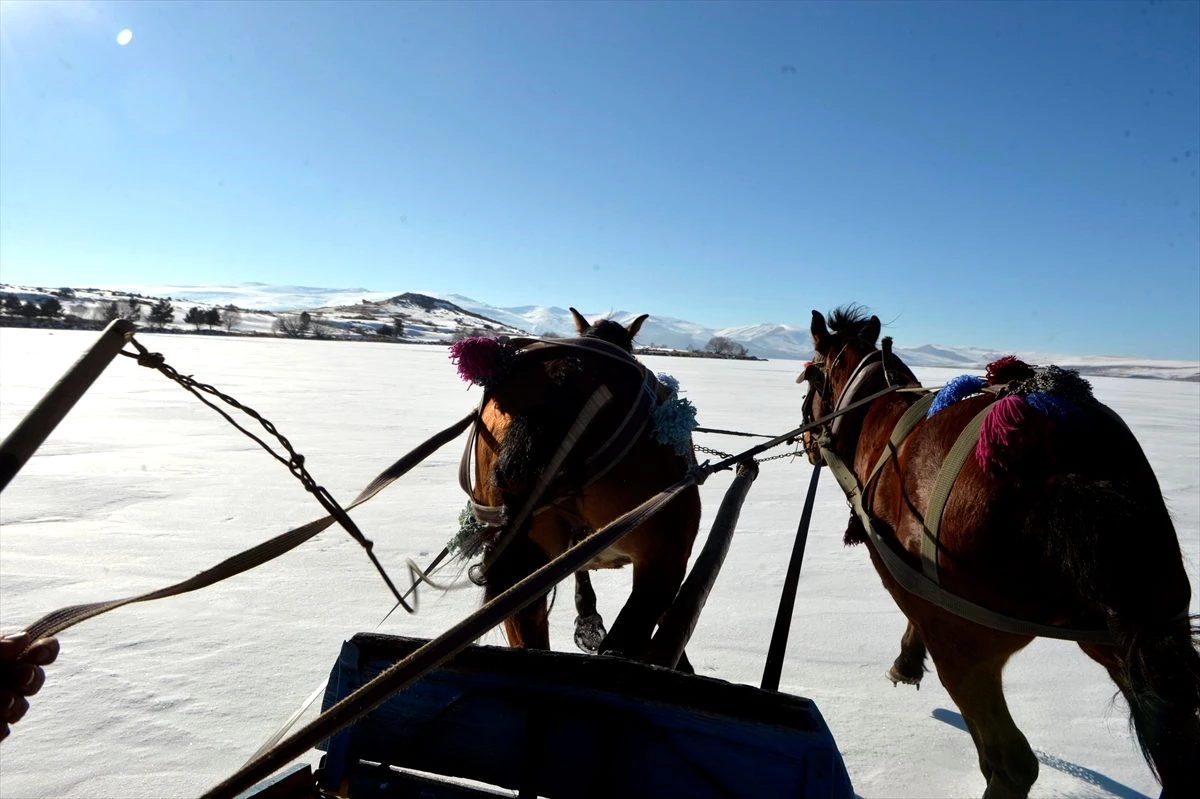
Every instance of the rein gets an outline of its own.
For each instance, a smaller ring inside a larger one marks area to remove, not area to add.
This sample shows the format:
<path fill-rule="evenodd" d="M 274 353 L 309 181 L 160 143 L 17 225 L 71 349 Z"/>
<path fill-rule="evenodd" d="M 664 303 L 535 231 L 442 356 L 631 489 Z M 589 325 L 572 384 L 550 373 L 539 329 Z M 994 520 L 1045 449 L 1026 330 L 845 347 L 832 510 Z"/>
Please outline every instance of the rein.
<path fill-rule="evenodd" d="M 79 623 L 127 605 L 174 596 L 201 589 L 261 565 L 293 549 L 334 524 L 336 517 L 329 515 L 277 536 L 240 553 L 190 578 L 166 587 L 132 597 L 65 607 L 45 615 L 25 628 L 31 640 L 56 635 Z M 371 499 L 438 449 L 458 436 L 475 421 L 477 414 L 473 411 L 464 418 L 431 437 L 380 473 L 345 509 L 350 510 Z M 413 608 L 401 598 L 400 603 L 411 613 Z"/>

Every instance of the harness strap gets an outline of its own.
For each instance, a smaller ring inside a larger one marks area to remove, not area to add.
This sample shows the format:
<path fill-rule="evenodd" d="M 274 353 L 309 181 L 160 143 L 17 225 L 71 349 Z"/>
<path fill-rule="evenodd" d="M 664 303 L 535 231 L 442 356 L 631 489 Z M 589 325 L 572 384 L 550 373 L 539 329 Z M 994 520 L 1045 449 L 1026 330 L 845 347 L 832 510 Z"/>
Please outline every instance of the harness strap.
<path fill-rule="evenodd" d="M 472 458 L 480 432 L 482 410 L 490 395 L 486 391 L 476 411 L 476 417 L 466 441 L 459 467 L 459 484 L 466 494 L 474 516 L 481 523 L 490 527 L 503 527 L 507 519 L 507 510 L 505 506 L 487 506 L 475 501 L 472 477 L 470 473 Z"/>
<path fill-rule="evenodd" d="M 900 419 L 895 426 L 884 451 L 872 469 L 866 481 L 866 487 L 870 488 L 886 463 L 897 455 L 899 447 L 908 436 L 925 417 L 936 396 L 936 391 L 931 390 L 914 402 Z"/>
<path fill-rule="evenodd" d="M 861 360 L 848 380 L 835 411 L 843 411 L 843 414 L 834 419 L 831 426 L 831 435 L 836 437 L 847 417 L 844 412 L 849 410 L 850 401 L 856 397 L 864 386 L 884 370 L 881 360 L 883 355 L 877 350 L 869 353 Z"/>
<path fill-rule="evenodd" d="M 643 390 L 638 393 L 637 397 L 615 432 L 602 446 L 585 461 L 584 467 L 585 479 L 579 489 L 587 487 L 601 478 L 627 455 L 639 438 L 650 419 L 650 410 L 657 401 L 656 390 L 659 384 L 653 373 L 643 368 Z"/>
<path fill-rule="evenodd" d="M 940 469 L 924 516 L 922 544 L 922 569 L 925 576 L 935 583 L 939 583 L 938 564 L 940 521 L 950 494 L 962 467 L 977 445 L 982 424 L 992 407 L 990 403 L 973 417 L 960 433 Z"/>

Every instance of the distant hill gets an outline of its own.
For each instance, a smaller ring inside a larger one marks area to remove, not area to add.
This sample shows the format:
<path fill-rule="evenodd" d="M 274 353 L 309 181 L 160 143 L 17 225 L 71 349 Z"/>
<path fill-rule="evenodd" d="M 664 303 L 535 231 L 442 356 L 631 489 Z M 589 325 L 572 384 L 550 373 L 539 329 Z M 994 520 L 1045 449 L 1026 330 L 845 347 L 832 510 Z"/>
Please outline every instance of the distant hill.
<path fill-rule="evenodd" d="M 570 310 L 555 306 L 495 307 L 461 295 L 432 291 L 400 293 L 247 283 L 203 286 L 160 285 L 95 288 L 44 288 L 0 284 L 0 313 L 6 296 L 19 302 L 38 304 L 53 297 L 60 302 L 64 316 L 71 317 L 74 325 L 100 326 L 115 304 L 138 305 L 144 326 L 150 306 L 159 299 L 169 299 L 176 315 L 164 329 L 176 332 L 205 331 L 252 335 L 282 335 L 281 328 L 294 328 L 303 314 L 309 320 L 303 336 L 403 341 L 408 343 L 443 344 L 466 335 L 510 335 L 569 336 L 575 333 Z M 751 357 L 804 360 L 813 357 L 807 328 L 773 323 L 712 329 L 685 320 L 651 315 L 638 336 L 637 345 L 659 351 L 702 351 L 713 337 L 722 337 L 745 347 Z M 1087 375 L 1158 378 L 1200 381 L 1200 362 L 1121 357 L 1018 352 L 1030 362 L 1053 363 L 1074 368 Z M 989 362 L 1010 353 L 979 348 L 926 344 L 910 347 L 897 346 L 896 351 L 909 365 L 979 370 Z M 185 316 L 191 308 L 219 311 L 222 320 L 214 325 L 186 323 Z M 589 320 L 606 316 L 626 324 L 638 315 L 631 312 L 580 308 Z M 20 317 L 18 312 L 0 316 L 3 324 L 64 324 Z"/>

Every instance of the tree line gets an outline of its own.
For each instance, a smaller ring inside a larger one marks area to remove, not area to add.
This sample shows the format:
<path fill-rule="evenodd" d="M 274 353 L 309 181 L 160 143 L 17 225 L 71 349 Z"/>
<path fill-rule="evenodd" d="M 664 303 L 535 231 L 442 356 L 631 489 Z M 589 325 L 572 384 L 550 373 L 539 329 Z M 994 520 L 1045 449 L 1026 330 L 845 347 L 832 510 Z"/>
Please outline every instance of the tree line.
<path fill-rule="evenodd" d="M 144 322 L 149 329 L 163 329 L 175 320 L 176 311 L 170 299 L 162 299 L 152 302 L 142 302 L 132 297 L 102 303 L 91 313 L 93 319 L 107 323 L 120 319 L 132 322 Z M 5 294 L 0 309 L 6 315 L 28 318 L 63 319 L 80 319 L 67 313 L 60 299 L 55 295 L 39 301 L 22 301 L 16 294 Z M 241 320 L 241 310 L 232 304 L 223 309 L 191 307 L 183 317 L 183 322 L 194 326 L 197 330 L 206 326 L 210 329 L 222 326 L 231 331 Z"/>

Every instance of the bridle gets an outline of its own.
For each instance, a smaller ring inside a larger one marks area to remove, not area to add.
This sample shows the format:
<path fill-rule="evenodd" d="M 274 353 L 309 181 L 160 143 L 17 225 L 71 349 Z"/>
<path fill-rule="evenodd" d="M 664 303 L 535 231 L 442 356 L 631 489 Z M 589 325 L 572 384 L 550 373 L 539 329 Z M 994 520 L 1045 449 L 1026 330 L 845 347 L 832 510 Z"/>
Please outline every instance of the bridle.
<path fill-rule="evenodd" d="M 810 386 L 802 404 L 802 424 L 807 425 L 819 419 L 815 408 L 818 397 L 823 416 L 828 414 L 827 408 L 831 408 L 835 398 L 830 396 L 832 387 L 829 375 L 832 370 L 839 363 L 848 345 L 847 341 L 827 367 L 826 358 L 818 352 L 806 366 L 803 378 Z M 830 423 L 826 423 L 813 430 L 802 435 L 802 447 L 812 463 L 819 463 L 821 459 L 819 438 L 830 428 Z"/>

